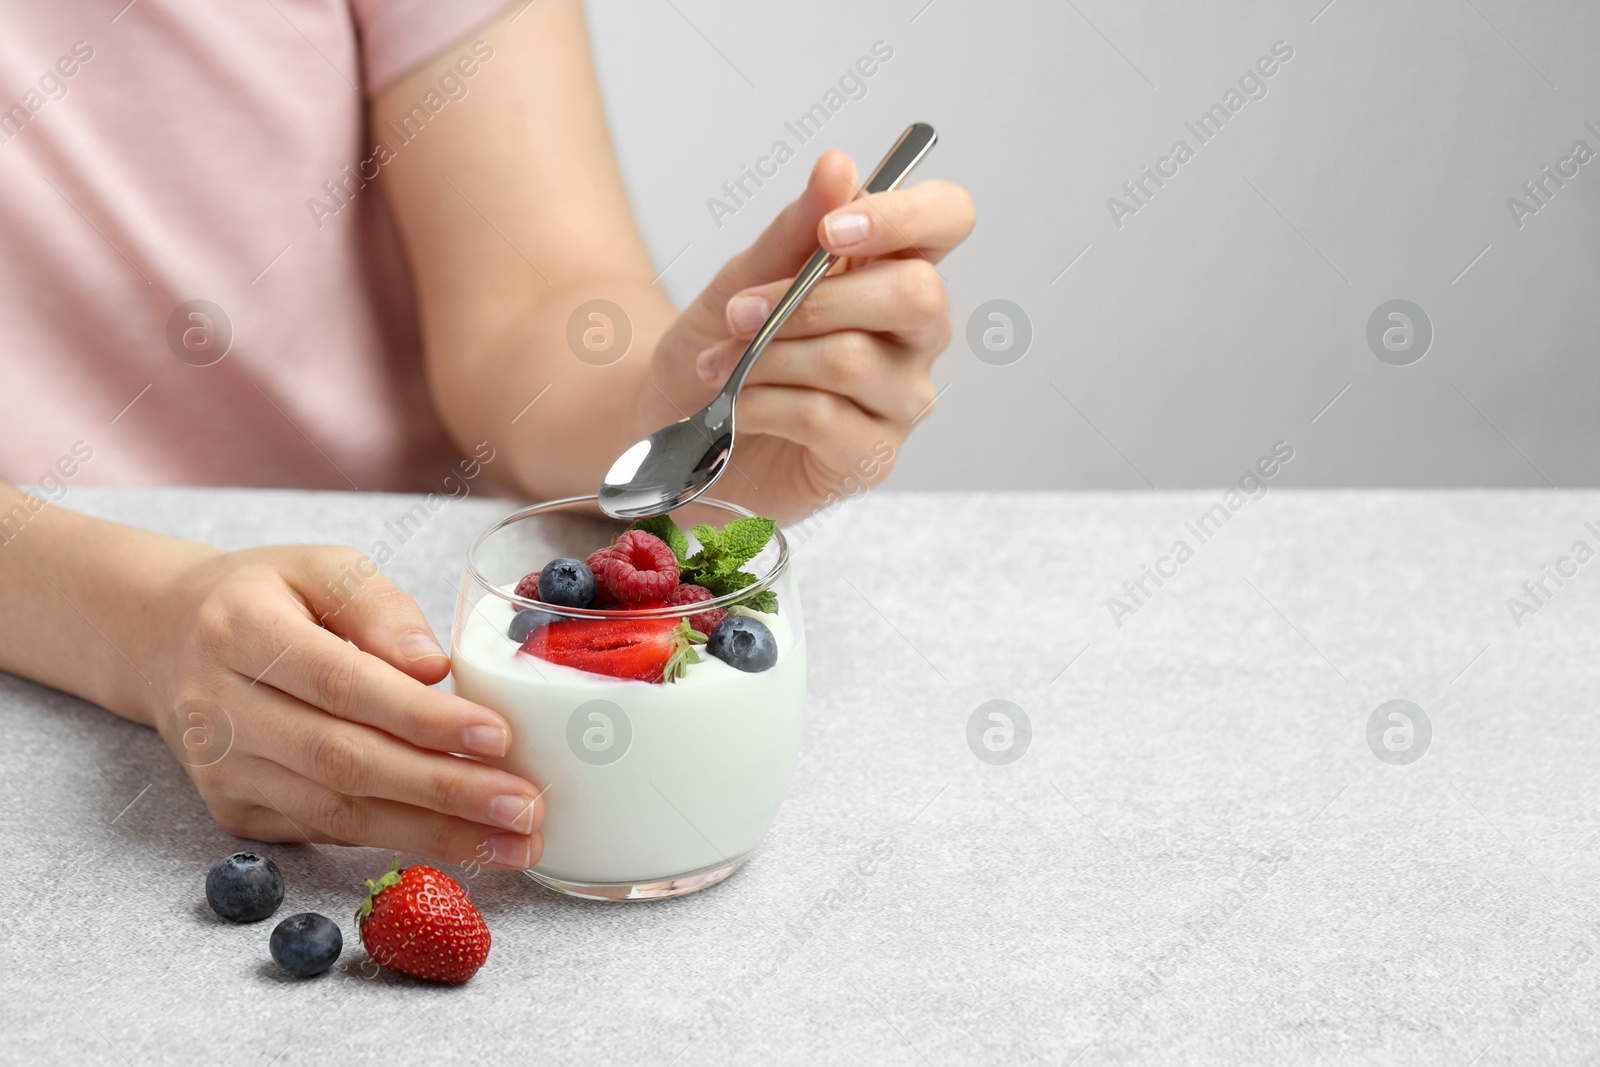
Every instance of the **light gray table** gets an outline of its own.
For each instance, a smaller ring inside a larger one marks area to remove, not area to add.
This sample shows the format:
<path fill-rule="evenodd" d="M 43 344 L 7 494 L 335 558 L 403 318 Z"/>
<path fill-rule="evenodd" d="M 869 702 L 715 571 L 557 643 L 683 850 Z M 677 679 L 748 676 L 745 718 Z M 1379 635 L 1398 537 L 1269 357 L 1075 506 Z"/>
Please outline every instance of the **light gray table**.
<path fill-rule="evenodd" d="M 762 849 L 729 883 L 679 901 L 625 905 L 560 900 L 513 873 L 481 873 L 470 885 L 495 934 L 489 964 L 462 989 L 364 975 L 353 938 L 337 971 L 307 982 L 280 979 L 265 949 L 270 925 L 225 926 L 207 912 L 201 887 L 208 864 L 240 843 L 218 829 L 154 734 L 64 695 L 0 675 L 0 1021 L 0 1056 L 11 1062 L 301 1064 L 413 1062 L 1025 1064 L 1212 1063 L 1578 1064 L 1600 1052 L 1600 909 L 1596 909 L 1600 562 L 1589 563 L 1517 627 L 1506 601 L 1600 523 L 1600 493 L 1273 492 L 1199 546 L 1185 527 L 1220 494 L 868 496 L 832 516 L 797 552 L 811 648 L 808 730 L 789 798 Z M 411 501 L 395 496 L 74 489 L 66 505 L 228 546 L 308 539 L 370 545 Z M 460 558 L 469 535 L 507 505 L 477 498 L 448 505 L 389 564 L 445 637 Z M 384 867 L 385 852 L 269 845 L 290 883 L 286 908 L 345 917 L 356 902 L 355 879 Z M 1433 726 L 1426 752 L 1407 766 L 1381 762 L 1368 745 L 1368 717 L 1393 698 L 1415 701 Z M 1020 760 L 999 766 L 977 759 L 966 738 L 974 709 L 998 698 L 1023 708 L 1033 735 Z M 1182 536 L 1196 553 L 1119 628 L 1104 603 Z"/>

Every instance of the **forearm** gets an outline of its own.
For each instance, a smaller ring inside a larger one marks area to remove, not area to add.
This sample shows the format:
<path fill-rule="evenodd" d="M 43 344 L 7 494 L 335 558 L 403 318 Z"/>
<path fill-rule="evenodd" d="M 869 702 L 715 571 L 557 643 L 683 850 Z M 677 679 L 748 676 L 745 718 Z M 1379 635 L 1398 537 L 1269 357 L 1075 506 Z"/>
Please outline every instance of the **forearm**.
<path fill-rule="evenodd" d="M 156 704 L 137 635 L 150 630 L 158 590 L 177 564 L 218 550 L 64 510 L 0 482 L 0 589 L 0 668 L 80 697 L 132 720 L 150 725 Z"/>
<path fill-rule="evenodd" d="M 460 322 L 427 331 L 431 387 L 447 426 L 464 448 L 487 439 L 497 451 L 494 473 L 513 488 L 537 499 L 593 493 L 611 463 L 626 447 L 673 418 L 688 398 L 659 396 L 650 381 L 649 362 L 656 345 L 677 312 L 659 288 L 636 278 L 622 276 L 575 286 L 551 286 L 535 300 L 476 322 Z M 622 308 L 627 321 L 582 319 L 581 330 L 593 330 L 596 344 L 610 333 L 605 349 L 571 348 L 568 325 L 574 309 L 598 298 Z M 623 333 L 632 333 L 625 352 L 617 358 Z"/>
<path fill-rule="evenodd" d="M 377 131 L 440 85 L 445 73 L 471 71 L 470 90 L 384 167 L 385 188 L 417 286 L 431 390 L 447 427 L 464 451 L 486 440 L 497 450 L 492 474 L 535 497 L 592 492 L 620 449 L 679 415 L 651 386 L 648 363 L 675 313 L 637 228 L 611 146 L 579 0 L 549 0 L 513 10 L 477 32 L 482 44 L 457 43 L 371 101 L 371 126 Z M 606 300 L 622 308 L 633 336 L 625 355 L 615 362 L 581 360 L 567 341 L 572 313 L 592 300 Z M 477 65 L 451 66 L 466 50 L 481 58 Z"/>

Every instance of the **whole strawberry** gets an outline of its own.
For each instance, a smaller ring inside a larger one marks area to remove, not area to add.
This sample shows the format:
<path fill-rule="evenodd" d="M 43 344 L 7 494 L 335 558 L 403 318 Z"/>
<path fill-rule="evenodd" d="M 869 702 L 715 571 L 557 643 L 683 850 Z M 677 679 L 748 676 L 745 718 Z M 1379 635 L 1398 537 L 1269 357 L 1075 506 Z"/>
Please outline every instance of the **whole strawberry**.
<path fill-rule="evenodd" d="M 460 984 L 471 978 L 487 959 L 491 938 L 485 921 L 457 882 L 438 870 L 424 865 L 401 868 L 395 855 L 392 869 L 377 880 L 365 880 L 370 893 L 355 914 L 363 944 L 372 958 L 385 967 L 416 978 Z"/>

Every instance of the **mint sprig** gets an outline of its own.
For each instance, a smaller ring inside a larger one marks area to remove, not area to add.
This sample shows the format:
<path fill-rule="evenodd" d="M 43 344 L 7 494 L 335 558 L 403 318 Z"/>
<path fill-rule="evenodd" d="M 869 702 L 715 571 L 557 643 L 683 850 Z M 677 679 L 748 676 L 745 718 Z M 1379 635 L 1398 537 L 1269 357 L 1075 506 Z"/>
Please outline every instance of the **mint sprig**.
<path fill-rule="evenodd" d="M 719 529 L 702 523 L 690 529 L 701 548 L 689 555 L 687 538 L 670 517 L 663 515 L 638 520 L 629 527 L 655 535 L 670 547 L 679 562 L 681 583 L 700 585 L 719 597 L 736 593 L 759 581 L 757 576 L 741 568 L 760 553 L 775 533 L 775 523 L 767 517 L 750 517 L 733 520 Z M 734 603 L 758 611 L 776 614 L 779 609 L 777 595 L 770 588 L 751 592 Z"/>
<path fill-rule="evenodd" d="M 750 517 L 732 521 L 719 530 L 707 525 L 695 525 L 691 531 L 701 546 L 700 550 L 680 564 L 680 579 L 704 584 L 700 579 L 714 579 L 735 573 L 757 555 L 773 536 L 775 525 L 770 518 Z M 681 576 L 685 569 L 692 576 L 686 579 Z"/>

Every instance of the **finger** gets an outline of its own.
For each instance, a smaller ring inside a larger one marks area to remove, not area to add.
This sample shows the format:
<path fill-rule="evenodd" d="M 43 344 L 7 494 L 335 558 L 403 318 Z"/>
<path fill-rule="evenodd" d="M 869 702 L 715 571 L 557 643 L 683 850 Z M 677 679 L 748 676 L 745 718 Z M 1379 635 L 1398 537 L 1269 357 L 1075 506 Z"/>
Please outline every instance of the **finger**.
<path fill-rule="evenodd" d="M 310 546 L 283 567 L 290 586 L 304 598 L 321 624 L 392 666 L 430 685 L 442 679 L 449 670 L 448 658 L 419 607 L 409 595 L 392 583 L 369 557 L 355 549 L 343 546 Z"/>
<path fill-rule="evenodd" d="M 750 247 L 734 256 L 718 273 L 685 313 L 689 326 L 706 339 L 725 337 L 724 310 L 730 297 L 741 290 L 795 274 L 817 247 L 816 232 L 821 219 L 828 211 L 849 201 L 856 193 L 857 170 L 849 156 L 835 149 L 821 155 L 813 167 L 804 193 L 785 207 Z"/>
<path fill-rule="evenodd" d="M 927 374 L 931 358 L 875 335 L 857 330 L 844 330 L 813 337 L 770 342 L 748 379 L 748 386 L 783 385 L 817 389 L 845 396 L 872 415 L 895 422 L 909 423 L 927 406 L 931 384 Z M 743 346 L 725 342 L 703 352 L 697 371 L 708 385 L 721 387 L 742 354 Z"/>
<path fill-rule="evenodd" d="M 342 794 L 392 800 L 495 827 L 526 833 L 541 825 L 545 809 L 538 786 L 506 770 L 471 759 L 419 749 L 376 729 L 336 719 L 294 698 L 270 688 L 257 687 L 248 698 L 253 704 L 251 716 L 234 716 L 248 751 L 256 752 Z"/>
<path fill-rule="evenodd" d="M 855 270 L 822 279 L 792 313 L 775 336 L 779 338 L 810 337 L 839 330 L 854 329 L 894 335 L 908 344 L 927 345 L 939 339 L 949 326 L 948 295 L 935 267 L 920 259 L 878 260 Z M 790 280 L 781 280 L 737 294 L 728 304 L 727 330 L 742 341 L 751 338 L 786 290 Z"/>
<path fill-rule="evenodd" d="M 301 616 L 287 611 L 273 612 L 259 605 L 254 613 L 237 613 L 245 640 L 229 643 L 229 666 L 258 688 L 274 688 L 335 717 L 377 728 L 422 748 L 489 757 L 501 757 L 509 749 L 510 725 L 497 712 L 404 675 L 378 657 L 361 650 Z"/>
<path fill-rule="evenodd" d="M 536 832 L 525 834 L 498 830 L 422 808 L 383 799 L 357 797 L 339 793 L 288 768 L 260 760 L 251 772 L 259 808 L 245 816 L 251 838 L 267 841 L 303 841 L 371 846 L 421 855 L 445 863 L 525 869 L 536 864 L 542 853 L 542 836 Z"/>
<path fill-rule="evenodd" d="M 874 417 L 844 397 L 824 391 L 780 385 L 747 386 L 737 399 L 739 430 L 781 438 L 805 448 L 826 477 L 871 470 L 868 481 L 876 481 L 886 474 L 906 431 L 905 427 Z M 833 489 L 832 485 L 816 485 L 817 489 Z"/>
<path fill-rule="evenodd" d="M 936 262 L 968 237 L 976 220 L 972 197 L 960 185 L 932 179 L 903 189 L 861 197 L 826 214 L 820 222 L 816 239 L 833 254 L 855 257 L 880 255 L 908 251 Z"/>

